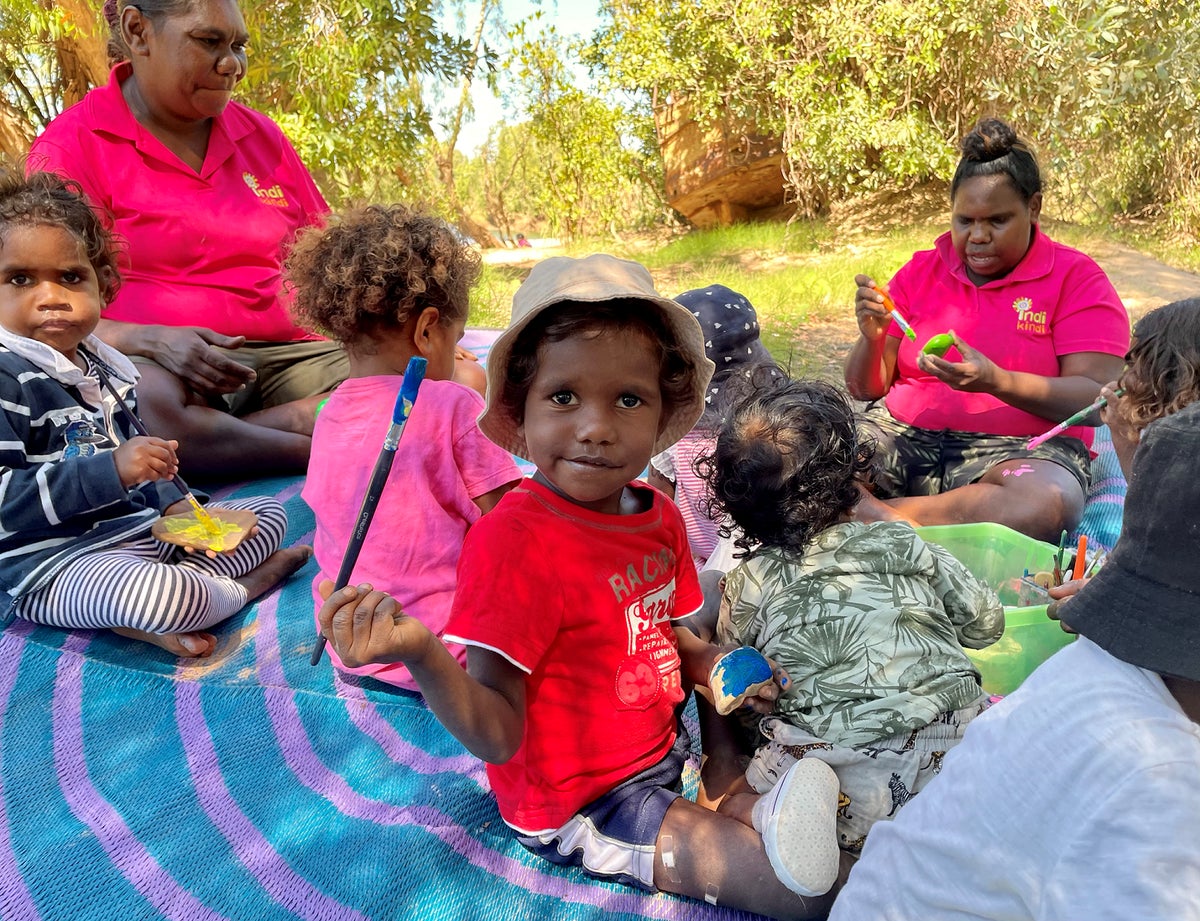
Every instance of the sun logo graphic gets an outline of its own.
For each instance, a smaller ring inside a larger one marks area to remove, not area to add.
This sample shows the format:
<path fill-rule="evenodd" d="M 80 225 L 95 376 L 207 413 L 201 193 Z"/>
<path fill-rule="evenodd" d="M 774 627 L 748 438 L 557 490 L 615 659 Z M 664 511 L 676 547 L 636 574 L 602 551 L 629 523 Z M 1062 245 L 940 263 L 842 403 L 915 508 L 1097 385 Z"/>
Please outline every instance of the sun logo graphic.
<path fill-rule="evenodd" d="M 1029 332 L 1041 335 L 1045 335 L 1047 331 L 1047 314 L 1045 310 L 1035 311 L 1032 301 L 1029 297 L 1023 297 L 1015 300 L 1012 306 L 1017 315 L 1016 329 L 1020 331 Z"/>
<path fill-rule="evenodd" d="M 277 184 L 268 188 L 263 188 L 260 180 L 248 171 L 243 173 L 242 178 L 248 188 L 252 190 L 260 202 L 278 208 L 289 208 L 289 203 L 281 187 Z"/>

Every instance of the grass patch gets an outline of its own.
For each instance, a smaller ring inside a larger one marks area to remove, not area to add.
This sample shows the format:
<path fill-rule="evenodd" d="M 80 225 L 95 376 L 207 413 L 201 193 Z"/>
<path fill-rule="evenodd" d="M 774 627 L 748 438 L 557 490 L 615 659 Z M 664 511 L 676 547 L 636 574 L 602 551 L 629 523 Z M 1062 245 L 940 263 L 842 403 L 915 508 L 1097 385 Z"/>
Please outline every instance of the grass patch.
<path fill-rule="evenodd" d="M 796 326 L 810 321 L 822 323 L 841 319 L 852 307 L 854 275 L 862 271 L 885 279 L 910 257 L 915 246 L 929 243 L 928 231 L 890 232 L 873 239 L 839 244 L 827 222 L 805 222 L 743 225 L 692 232 L 649 250 L 635 240 L 625 245 L 608 241 L 589 241 L 570 248 L 572 256 L 603 251 L 641 262 L 651 271 L 659 291 L 668 296 L 713 283 L 721 283 L 745 295 L 755 306 L 764 325 L 764 335 L 782 344 Z M 471 325 L 491 326 L 507 324 L 512 294 L 529 269 L 486 264 L 472 304 Z"/>
<path fill-rule="evenodd" d="M 650 270 L 658 290 L 668 297 L 717 282 L 744 294 L 755 307 L 761 321 L 763 342 L 778 362 L 794 375 L 819 377 L 840 383 L 843 358 L 858 334 L 853 315 L 854 275 L 864 273 L 883 283 L 918 250 L 929 249 L 947 226 L 944 215 L 934 220 L 918 215 L 907 224 L 860 214 L 838 221 L 745 224 L 690 232 L 664 241 L 641 239 L 580 241 L 564 251 L 575 257 L 601 251 L 640 262 Z M 1086 252 L 1114 242 L 1125 243 L 1175 266 L 1200 268 L 1200 253 L 1161 236 L 1139 235 L 1114 227 L 1098 228 L 1047 220 L 1047 230 L 1053 238 Z M 506 327 L 513 294 L 530 269 L 525 265 L 487 265 L 472 301 L 471 326 Z"/>
<path fill-rule="evenodd" d="M 513 267 L 502 265 L 491 265 L 484 263 L 479 281 L 471 292 L 471 302 L 467 325 L 478 328 L 506 328 L 511 315 L 512 296 L 529 270 L 514 271 Z"/>

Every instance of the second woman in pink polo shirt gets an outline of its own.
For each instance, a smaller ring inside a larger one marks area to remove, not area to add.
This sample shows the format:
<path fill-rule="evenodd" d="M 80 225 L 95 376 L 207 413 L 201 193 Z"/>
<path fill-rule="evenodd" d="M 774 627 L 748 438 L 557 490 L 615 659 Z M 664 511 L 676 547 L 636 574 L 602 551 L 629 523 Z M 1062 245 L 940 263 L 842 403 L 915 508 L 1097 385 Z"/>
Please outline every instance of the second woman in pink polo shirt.
<path fill-rule="evenodd" d="M 951 185 L 951 230 L 936 241 L 934 249 L 915 254 L 886 287 L 895 305 L 917 334 L 915 342 L 901 334 L 873 278 L 857 275 L 856 313 L 860 334 L 844 369 L 847 386 L 857 399 L 883 402 L 866 412 L 879 440 L 879 465 L 871 492 L 858 507 L 859 517 L 900 518 L 924 525 L 982 521 L 1000 522 L 1037 538 L 1054 541 L 1079 520 L 1089 482 L 1091 429 L 1076 426 L 1030 451 L 1026 442 L 1095 400 L 1103 384 L 1118 377 L 1129 342 L 1129 318 L 1109 279 L 1088 256 L 1050 240 L 1039 227 L 1043 185 L 1035 158 L 1011 127 L 995 118 L 982 121 L 962 142 L 962 156 Z M 953 333 L 954 346 L 941 357 L 921 350 L 930 337 Z"/>

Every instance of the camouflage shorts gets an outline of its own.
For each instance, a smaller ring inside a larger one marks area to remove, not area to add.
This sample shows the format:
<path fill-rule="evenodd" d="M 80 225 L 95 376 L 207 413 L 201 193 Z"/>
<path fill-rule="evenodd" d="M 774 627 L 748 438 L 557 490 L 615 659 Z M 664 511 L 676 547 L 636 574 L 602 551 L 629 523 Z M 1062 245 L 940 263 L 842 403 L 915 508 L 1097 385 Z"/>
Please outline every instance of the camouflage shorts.
<path fill-rule="evenodd" d="M 826 762 L 837 774 L 840 788 L 837 821 L 839 847 L 852 853 L 859 853 L 871 827 L 878 822 L 892 818 L 905 803 L 924 788 L 941 769 L 943 755 L 960 741 L 970 721 L 988 708 L 987 696 L 981 692 L 978 700 L 961 709 L 942 713 L 934 722 L 917 730 L 909 730 L 855 749 L 826 741 L 777 717 L 764 718 L 760 727 L 764 739 L 746 770 L 745 778 L 755 792 L 764 793 L 771 789 L 786 770 L 800 758 L 812 757 Z"/>
<path fill-rule="evenodd" d="M 906 496 L 936 495 L 977 481 L 996 465 L 1010 460 L 1033 459 L 1050 461 L 1066 469 L 1077 479 L 1085 496 L 1090 486 L 1090 454 L 1083 442 L 1075 437 L 1060 435 L 1048 440 L 1031 451 L 1025 448 L 1030 436 L 1000 436 L 950 430 L 930 430 L 908 425 L 895 419 L 881 403 L 874 403 L 858 416 L 862 434 L 872 436 L 877 442 L 873 473 L 876 495 L 882 499 Z"/>

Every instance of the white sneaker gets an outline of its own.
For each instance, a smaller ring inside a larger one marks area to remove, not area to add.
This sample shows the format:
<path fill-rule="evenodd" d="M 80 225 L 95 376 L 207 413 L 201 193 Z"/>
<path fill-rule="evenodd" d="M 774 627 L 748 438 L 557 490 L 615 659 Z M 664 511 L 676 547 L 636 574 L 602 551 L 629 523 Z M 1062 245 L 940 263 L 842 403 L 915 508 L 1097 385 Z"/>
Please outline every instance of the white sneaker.
<path fill-rule="evenodd" d="M 752 814 L 753 825 L 762 835 L 767 856 L 777 876 L 789 890 L 801 896 L 814 897 L 827 893 L 837 880 L 840 856 L 837 840 L 836 817 L 840 786 L 836 774 L 825 762 L 815 758 L 802 758 L 786 771 L 775 786 L 755 803 Z"/>

